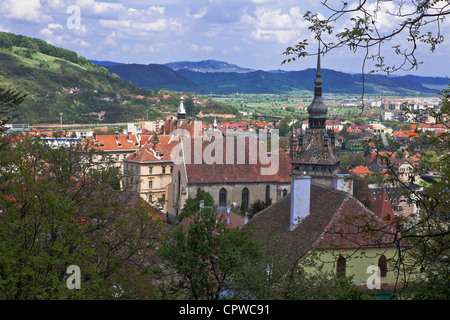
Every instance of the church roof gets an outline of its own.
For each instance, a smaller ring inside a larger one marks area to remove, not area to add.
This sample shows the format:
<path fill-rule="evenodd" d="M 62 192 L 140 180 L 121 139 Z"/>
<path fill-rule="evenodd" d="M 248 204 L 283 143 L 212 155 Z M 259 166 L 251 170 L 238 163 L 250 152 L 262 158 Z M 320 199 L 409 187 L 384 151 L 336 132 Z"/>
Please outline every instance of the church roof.
<path fill-rule="evenodd" d="M 259 242 L 279 241 L 278 245 L 284 250 L 290 250 L 290 259 L 294 260 L 313 249 L 327 249 L 350 248 L 354 249 L 374 247 L 387 247 L 394 246 L 394 233 L 392 228 L 350 194 L 333 188 L 324 186 L 311 182 L 310 209 L 310 214 L 300 222 L 294 230 L 290 230 L 291 193 L 255 215 L 244 227 L 252 229 L 255 237 Z M 377 232 L 365 232 L 370 230 L 377 230 Z"/>
<path fill-rule="evenodd" d="M 222 161 L 218 160 L 221 158 L 214 159 L 215 155 L 213 141 L 217 138 L 213 137 L 211 141 L 202 141 L 202 156 L 201 163 L 197 163 L 195 154 L 196 150 L 195 142 L 191 140 L 190 145 L 191 150 L 190 155 L 185 151 L 185 156 L 190 158 L 185 163 L 188 184 L 197 183 L 238 183 L 261 182 L 277 182 L 286 183 L 290 182 L 291 164 L 289 153 L 284 152 L 268 154 L 268 163 L 257 154 L 253 154 L 250 148 L 251 143 L 248 138 L 242 139 L 243 145 L 238 145 L 238 138 L 232 137 L 234 148 L 230 148 L 226 145 L 229 138 L 222 138 Z M 265 144 L 261 144 L 258 148 L 265 148 Z M 220 152 L 218 148 L 219 142 L 215 146 L 217 147 L 216 152 Z M 274 168 L 269 172 L 263 173 L 270 168 Z M 183 144 L 188 146 L 185 139 Z M 278 165 L 274 162 L 278 160 Z"/>

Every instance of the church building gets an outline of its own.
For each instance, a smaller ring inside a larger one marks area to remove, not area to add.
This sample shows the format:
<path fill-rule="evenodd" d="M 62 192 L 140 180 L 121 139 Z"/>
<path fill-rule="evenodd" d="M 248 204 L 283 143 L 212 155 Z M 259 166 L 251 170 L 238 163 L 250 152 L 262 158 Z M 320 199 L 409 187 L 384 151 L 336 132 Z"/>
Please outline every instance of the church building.
<path fill-rule="evenodd" d="M 353 194 L 353 176 L 339 173 L 339 159 L 336 153 L 334 130 L 326 130 L 327 107 L 322 98 L 322 78 L 319 52 L 317 62 L 317 70 L 314 82 L 314 99 L 308 108 L 309 118 L 309 128 L 298 133 L 293 130 L 290 139 L 290 157 L 291 163 L 290 192 L 287 196 L 256 214 L 243 228 L 252 230 L 255 238 L 261 245 L 274 247 L 266 252 L 273 252 L 272 262 L 268 268 L 273 272 L 288 272 L 303 259 L 314 257 L 315 265 L 308 265 L 307 272 L 329 272 L 338 278 L 352 276 L 355 284 L 367 289 L 367 281 L 372 274 L 366 271 L 371 267 L 380 270 L 379 277 L 380 289 L 391 289 L 397 285 L 397 275 L 391 266 L 395 261 L 398 253 L 395 241 L 396 229 L 378 215 L 366 208 Z"/>

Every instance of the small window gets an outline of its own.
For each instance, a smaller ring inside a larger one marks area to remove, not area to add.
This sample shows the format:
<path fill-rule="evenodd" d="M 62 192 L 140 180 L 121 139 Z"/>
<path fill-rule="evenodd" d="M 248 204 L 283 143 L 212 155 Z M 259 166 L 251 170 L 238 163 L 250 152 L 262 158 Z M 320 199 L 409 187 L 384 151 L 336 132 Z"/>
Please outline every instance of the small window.
<path fill-rule="evenodd" d="M 266 187 L 265 200 L 267 204 L 270 200 L 270 187 L 268 184 Z"/>
<path fill-rule="evenodd" d="M 244 205 L 245 211 L 248 211 L 249 203 L 249 192 L 248 188 L 244 188 L 242 192 L 242 204 Z"/>
<path fill-rule="evenodd" d="M 153 167 L 149 167 L 149 174 L 152 174 L 153 169 L 151 168 Z"/>
<path fill-rule="evenodd" d="M 166 169 L 165 166 L 162 166 L 162 173 L 165 174 L 166 173 Z"/>
<path fill-rule="evenodd" d="M 222 188 L 219 192 L 219 206 L 226 206 L 227 200 L 227 190 L 224 188 Z"/>
<path fill-rule="evenodd" d="M 152 189 L 153 185 L 153 181 L 151 180 L 149 180 L 149 189 Z"/>
<path fill-rule="evenodd" d="M 378 262 L 378 266 L 380 269 L 380 277 L 386 277 L 387 275 L 387 260 L 385 255 L 383 255 L 379 258 Z"/>
<path fill-rule="evenodd" d="M 337 278 L 341 279 L 346 277 L 346 260 L 343 256 L 339 256 L 338 260 L 337 261 Z"/>

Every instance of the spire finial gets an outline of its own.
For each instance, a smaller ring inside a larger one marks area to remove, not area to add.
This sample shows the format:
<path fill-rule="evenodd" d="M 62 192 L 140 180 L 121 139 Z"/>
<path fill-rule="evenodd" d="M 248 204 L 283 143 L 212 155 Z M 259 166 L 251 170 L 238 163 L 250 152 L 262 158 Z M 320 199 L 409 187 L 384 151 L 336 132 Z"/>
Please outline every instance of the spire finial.
<path fill-rule="evenodd" d="M 183 97 L 181 97 L 180 102 L 180 103 L 179 107 L 177 111 L 178 119 L 185 119 L 186 113 L 186 111 L 184 107 L 183 101 Z"/>
<path fill-rule="evenodd" d="M 314 81 L 314 84 L 317 86 L 315 87 L 320 86 L 323 84 L 323 80 L 321 78 L 321 69 L 320 52 L 320 42 L 318 48 L 317 61 L 316 78 Z"/>

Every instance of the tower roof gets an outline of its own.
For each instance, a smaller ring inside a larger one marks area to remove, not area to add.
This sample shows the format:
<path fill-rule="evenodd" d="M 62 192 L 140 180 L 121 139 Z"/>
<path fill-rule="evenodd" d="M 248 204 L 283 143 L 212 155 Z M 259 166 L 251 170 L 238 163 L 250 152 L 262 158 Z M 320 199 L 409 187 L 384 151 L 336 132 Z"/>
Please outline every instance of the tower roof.
<path fill-rule="evenodd" d="M 181 97 L 181 99 L 179 107 L 177 111 L 177 114 L 180 115 L 186 115 L 186 111 L 184 107 L 183 101 L 183 97 Z"/>
<path fill-rule="evenodd" d="M 316 77 L 314 81 L 315 88 L 314 93 L 314 98 L 312 102 L 308 107 L 307 110 L 309 114 L 309 119 L 322 119 L 326 118 L 327 111 L 327 107 L 323 101 L 322 96 L 322 85 L 323 83 L 321 71 L 320 48 L 318 50 L 317 62 Z"/>

